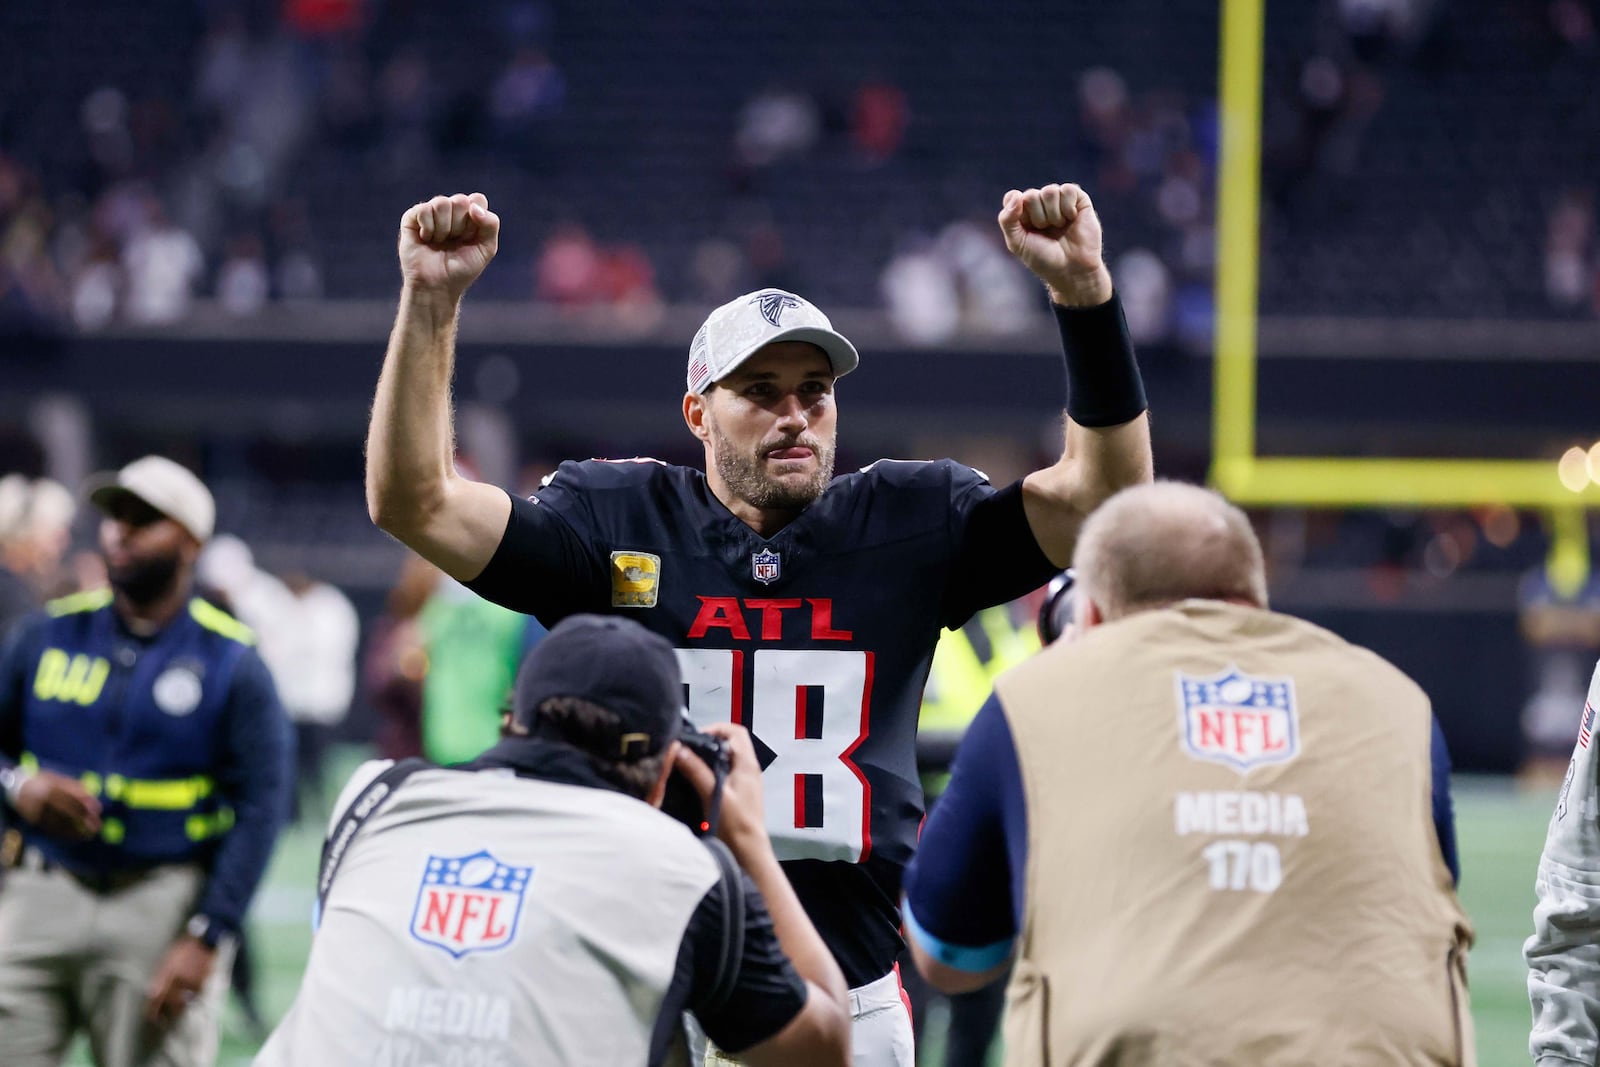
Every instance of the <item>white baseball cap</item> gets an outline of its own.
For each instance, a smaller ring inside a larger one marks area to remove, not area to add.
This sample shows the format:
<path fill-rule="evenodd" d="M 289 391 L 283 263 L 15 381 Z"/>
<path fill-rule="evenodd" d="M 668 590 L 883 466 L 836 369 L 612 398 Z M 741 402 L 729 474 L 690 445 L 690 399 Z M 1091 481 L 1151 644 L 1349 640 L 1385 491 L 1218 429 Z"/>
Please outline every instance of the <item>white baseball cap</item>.
<path fill-rule="evenodd" d="M 687 389 L 700 394 L 767 345 L 780 341 L 799 341 L 814 344 L 828 356 L 835 377 L 841 377 L 858 367 L 859 355 L 851 342 L 833 329 L 828 318 L 812 304 L 797 295 L 778 289 L 766 289 L 742 295 L 714 310 L 697 332 L 689 350 Z"/>
<path fill-rule="evenodd" d="M 203 544 L 212 536 L 215 522 L 215 504 L 211 493 L 196 475 L 176 462 L 158 455 L 150 455 L 131 462 L 120 470 L 91 476 L 85 487 L 87 497 L 94 506 L 108 513 L 118 499 L 131 496 L 176 522 Z"/>

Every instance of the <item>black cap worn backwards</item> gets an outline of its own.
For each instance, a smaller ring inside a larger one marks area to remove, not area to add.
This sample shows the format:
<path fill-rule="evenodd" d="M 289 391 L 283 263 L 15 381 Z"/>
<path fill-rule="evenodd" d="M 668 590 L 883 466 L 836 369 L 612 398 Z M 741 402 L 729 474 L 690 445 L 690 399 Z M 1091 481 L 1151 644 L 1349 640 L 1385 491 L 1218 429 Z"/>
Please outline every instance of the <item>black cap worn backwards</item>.
<path fill-rule="evenodd" d="M 513 723 L 533 735 L 567 741 L 606 759 L 630 762 L 658 754 L 679 735 L 683 714 L 682 676 L 672 645 L 664 638 L 627 619 L 581 613 L 562 620 L 530 652 L 521 665 L 515 683 L 512 706 Z M 540 714 L 540 706 L 554 698 L 570 698 L 601 707 L 616 717 L 616 729 L 585 730 L 582 741 L 566 736 Z"/>

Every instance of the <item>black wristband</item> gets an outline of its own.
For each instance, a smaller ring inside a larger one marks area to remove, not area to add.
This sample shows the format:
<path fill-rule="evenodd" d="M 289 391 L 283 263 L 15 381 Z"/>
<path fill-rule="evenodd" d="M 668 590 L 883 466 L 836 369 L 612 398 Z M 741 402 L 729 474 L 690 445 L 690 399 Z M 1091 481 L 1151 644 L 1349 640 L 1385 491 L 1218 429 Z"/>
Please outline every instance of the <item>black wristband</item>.
<path fill-rule="evenodd" d="M 1079 425 L 1094 428 L 1116 426 L 1132 420 L 1147 409 L 1148 402 L 1119 296 L 1115 291 L 1106 303 L 1086 308 L 1070 308 L 1051 302 L 1063 345 L 1068 378 L 1067 415 Z"/>

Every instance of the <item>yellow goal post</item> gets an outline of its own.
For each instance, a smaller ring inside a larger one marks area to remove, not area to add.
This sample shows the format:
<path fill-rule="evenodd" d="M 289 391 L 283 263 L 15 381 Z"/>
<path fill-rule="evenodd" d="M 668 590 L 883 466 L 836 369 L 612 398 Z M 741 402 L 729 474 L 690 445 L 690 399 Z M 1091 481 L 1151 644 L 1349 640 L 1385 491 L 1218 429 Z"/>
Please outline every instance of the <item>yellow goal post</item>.
<path fill-rule="evenodd" d="M 1600 506 L 1600 482 L 1588 478 L 1576 491 L 1562 482 L 1555 461 L 1455 458 L 1344 458 L 1309 456 L 1259 456 L 1256 450 L 1257 326 L 1260 244 L 1261 138 L 1265 0 L 1222 0 L 1219 66 L 1220 157 L 1217 196 L 1212 451 L 1211 483 L 1240 505 L 1296 507 L 1470 507 L 1498 505 L 1541 511 L 1550 521 L 1551 543 L 1548 572 L 1559 589 L 1574 590 L 1586 580 L 1589 568 L 1586 508 Z"/>

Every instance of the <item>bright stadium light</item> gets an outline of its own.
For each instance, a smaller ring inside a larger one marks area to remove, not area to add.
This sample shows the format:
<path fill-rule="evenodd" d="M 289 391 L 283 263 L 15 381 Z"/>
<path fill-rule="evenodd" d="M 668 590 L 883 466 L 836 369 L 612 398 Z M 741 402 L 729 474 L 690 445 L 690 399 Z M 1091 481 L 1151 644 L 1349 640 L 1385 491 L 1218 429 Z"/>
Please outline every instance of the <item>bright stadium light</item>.
<path fill-rule="evenodd" d="M 1600 441 L 1596 441 L 1589 449 L 1586 457 L 1587 469 L 1590 480 L 1600 484 Z"/>
<path fill-rule="evenodd" d="M 1579 446 L 1573 446 L 1563 454 L 1558 464 L 1558 475 L 1561 482 L 1571 492 L 1581 492 L 1590 481 L 1590 456 L 1594 450 L 1587 452 Z"/>

